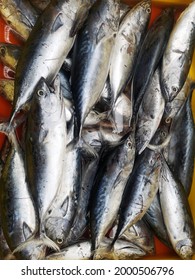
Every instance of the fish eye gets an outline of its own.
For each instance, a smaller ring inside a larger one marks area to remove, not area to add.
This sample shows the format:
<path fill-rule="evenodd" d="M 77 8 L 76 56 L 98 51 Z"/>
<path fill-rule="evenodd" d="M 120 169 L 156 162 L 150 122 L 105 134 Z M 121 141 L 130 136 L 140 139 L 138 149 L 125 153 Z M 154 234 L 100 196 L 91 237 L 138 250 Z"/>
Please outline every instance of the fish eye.
<path fill-rule="evenodd" d="M 165 121 L 167 124 L 171 123 L 171 119 L 172 121 L 171 117 L 167 117 L 165 120 Z"/>
<path fill-rule="evenodd" d="M 37 93 L 38 96 L 41 97 L 45 95 L 44 91 L 42 90 L 38 90 Z"/>
<path fill-rule="evenodd" d="M 132 148 L 132 142 L 130 140 L 127 142 L 127 146 L 130 148 Z"/>
<path fill-rule="evenodd" d="M 175 86 L 172 86 L 172 91 L 176 93 L 178 90 L 179 89 Z"/>
<path fill-rule="evenodd" d="M 3 57 L 6 53 L 6 49 L 3 45 L 0 49 L 0 52 Z"/>
<path fill-rule="evenodd" d="M 151 12 L 151 8 L 146 8 L 146 11 L 149 15 Z"/>
<path fill-rule="evenodd" d="M 161 131 L 161 136 L 166 137 L 166 132 L 165 131 Z"/>
<path fill-rule="evenodd" d="M 57 244 L 61 245 L 63 242 L 63 238 L 57 238 Z"/>

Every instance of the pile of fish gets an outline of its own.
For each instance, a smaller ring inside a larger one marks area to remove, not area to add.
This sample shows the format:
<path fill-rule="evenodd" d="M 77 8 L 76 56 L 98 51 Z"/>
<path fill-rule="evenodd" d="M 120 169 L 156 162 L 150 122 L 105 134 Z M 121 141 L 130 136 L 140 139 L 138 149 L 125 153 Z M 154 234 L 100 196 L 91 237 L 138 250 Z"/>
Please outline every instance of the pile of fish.
<path fill-rule="evenodd" d="M 21 47 L 5 43 L 0 43 L 0 55 L 2 62 L 14 72 L 14 80 L 2 79 L 0 83 L 0 93 L 12 103 L 12 113 L 9 120 L 1 120 L 0 131 L 7 136 L 1 151 L 0 210 L 0 259 L 136 259 L 155 254 L 154 235 L 183 259 L 191 259 L 195 253 L 195 232 L 194 223 L 188 199 L 192 183 L 195 148 L 195 134 L 191 103 L 192 94 L 195 84 L 188 76 L 195 45 L 195 0 L 178 17 L 172 8 L 165 8 L 150 25 L 152 7 L 150 0 L 142 0 L 131 8 L 117 0 L 74 0 L 28 1 L 0 0 L 0 15 L 20 38 L 23 43 Z"/>

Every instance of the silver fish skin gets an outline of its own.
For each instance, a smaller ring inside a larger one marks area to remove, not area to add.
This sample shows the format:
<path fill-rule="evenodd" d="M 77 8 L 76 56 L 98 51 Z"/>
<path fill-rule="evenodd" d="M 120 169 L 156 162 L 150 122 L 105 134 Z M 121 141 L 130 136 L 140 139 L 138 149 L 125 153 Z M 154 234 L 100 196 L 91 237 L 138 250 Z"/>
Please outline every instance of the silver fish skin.
<path fill-rule="evenodd" d="M 4 79 L 0 79 L 0 95 L 1 95 L 8 101 L 12 103 L 14 98 L 14 80 Z"/>
<path fill-rule="evenodd" d="M 107 0 L 109 1 L 98 0 L 92 8 L 86 21 L 84 26 L 78 35 L 74 49 L 72 71 L 72 90 L 75 103 L 75 109 L 77 118 L 78 134 L 80 136 L 85 119 L 90 111 L 99 99 L 107 78 L 109 69 L 111 53 L 114 43 L 115 35 L 116 35 L 119 23 L 119 0 Z"/>
<path fill-rule="evenodd" d="M 132 127 L 132 130 L 123 142 L 123 143 L 114 149 L 107 157 L 103 157 L 103 159 L 100 163 L 100 168 L 97 174 L 97 177 L 92 191 L 92 195 L 90 205 L 90 222 L 91 234 L 93 250 L 96 250 L 96 254 L 100 244 L 115 220 L 116 220 L 119 209 L 120 204 L 125 186 L 133 168 L 135 157 L 134 129 Z"/>
<path fill-rule="evenodd" d="M 129 11 L 130 10 L 130 6 L 129 5 L 124 3 L 120 3 L 120 23 L 122 21 L 125 16 Z"/>
<path fill-rule="evenodd" d="M 11 251 L 14 251 L 28 240 L 34 237 L 37 231 L 38 227 L 38 218 L 35 206 L 32 197 L 27 179 L 26 171 L 24 162 L 24 158 L 14 133 L 12 133 L 9 139 L 11 144 L 10 150 L 3 168 L 1 179 L 0 201 L 1 213 L 1 218 L 3 233 L 9 247 Z M 23 259 L 31 259 L 33 254 L 37 247 L 37 244 L 31 244 L 32 245 L 25 247 L 25 251 L 21 248 L 20 252 L 15 253 L 15 257 Z M 39 258 L 40 254 L 35 256 Z"/>
<path fill-rule="evenodd" d="M 143 218 L 143 219 L 150 227 L 153 232 L 157 237 L 160 241 L 170 248 L 172 248 L 165 224 L 164 221 L 161 207 L 160 202 L 159 196 L 159 192 L 158 192 L 154 199 L 149 208 L 145 214 Z"/>
<path fill-rule="evenodd" d="M 171 137 L 170 141 L 167 147 L 167 162 L 176 177 L 182 184 L 188 196 L 190 194 L 192 183 L 194 170 L 195 148 L 195 128 L 194 121 L 191 104 L 192 95 L 193 90 L 191 88 L 191 91 L 187 98 L 185 102 L 173 120 L 172 124 L 170 129 Z"/>
<path fill-rule="evenodd" d="M 174 21 L 174 13 L 172 8 L 168 8 L 163 10 L 158 17 L 154 20 L 152 24 L 148 29 L 138 55 L 136 65 L 134 72 L 132 83 L 132 91 L 134 103 L 133 110 L 134 108 L 134 114 L 136 115 L 143 97 L 150 81 L 152 77 L 162 58 L 165 49 L 167 45 L 170 34 L 173 27 Z"/>
<path fill-rule="evenodd" d="M 18 46 L 13 44 L 5 43 L 0 43 L 0 59 L 3 63 L 5 65 L 11 68 L 11 69 L 15 71 L 21 51 L 21 47 Z"/>
<path fill-rule="evenodd" d="M 136 158 L 132 173 L 131 174 L 124 190 L 122 199 L 119 211 L 118 225 L 117 230 L 115 236 L 113 240 L 113 244 L 128 228 L 134 224 L 143 217 L 153 200 L 158 190 L 159 184 L 158 185 L 160 170 L 160 157 L 158 152 L 152 151 L 145 149 L 143 153 Z"/>
<path fill-rule="evenodd" d="M 64 170 L 64 158 L 66 147 L 66 123 L 64 101 L 60 93 L 60 83 L 58 75 L 53 84 L 53 88 L 49 88 L 43 77 L 39 82 L 35 90 L 27 120 L 27 126 L 25 138 L 25 142 L 26 150 L 25 154 L 26 160 L 26 165 L 30 186 L 39 214 L 39 222 L 41 227 L 44 219 L 44 216 L 56 194 L 58 189 L 60 186 L 62 177 Z"/>
<path fill-rule="evenodd" d="M 101 147 L 101 142 L 99 146 L 97 142 L 97 145 L 93 146 L 90 147 L 90 151 L 86 149 L 83 154 L 82 157 L 82 163 L 81 161 L 82 171 L 81 184 L 79 189 L 77 206 L 75 211 L 73 223 L 72 223 L 70 231 L 66 240 L 66 247 L 68 244 L 72 244 L 78 241 L 82 236 L 87 228 L 87 227 L 89 223 L 89 208 L 91 192 L 92 191 L 94 182 L 95 176 L 98 170 L 99 161 L 101 156 L 97 154 L 99 150 L 99 154 L 100 153 Z M 92 148 L 93 150 L 94 148 L 94 154 L 93 152 Z"/>
<path fill-rule="evenodd" d="M 0 13 L 3 18 L 23 41 L 26 41 L 38 17 L 38 14 L 31 4 L 30 4 L 28 0 L 1 0 L 0 3 Z"/>
<path fill-rule="evenodd" d="M 164 113 L 162 119 L 162 121 L 169 125 L 170 127 L 173 120 L 183 105 L 191 90 L 195 82 L 188 77 L 182 88 L 175 98 L 170 102 L 166 102 L 165 107 Z"/>
<path fill-rule="evenodd" d="M 180 16 L 174 26 L 172 31 L 165 51 L 163 56 L 161 74 L 161 80 L 162 88 L 166 101 L 172 101 L 180 91 L 184 84 L 188 75 L 192 60 L 194 50 L 195 42 L 195 3 L 193 0 L 185 9 Z"/>
<path fill-rule="evenodd" d="M 81 240 L 81 241 L 74 244 L 65 248 L 58 253 L 55 253 L 51 254 L 46 257 L 47 260 L 90 260 L 93 254 L 91 247 L 92 247 L 91 242 L 90 240 Z M 143 257 L 146 253 L 140 248 L 129 242 L 118 240 L 117 240 L 114 247 L 114 252 L 104 252 L 102 249 L 102 253 L 100 255 L 96 255 L 97 259 L 117 259 L 121 260 L 130 259 L 137 259 Z M 105 238 L 102 244 L 106 247 L 110 244 L 111 240 L 107 238 Z"/>
<path fill-rule="evenodd" d="M 155 253 L 154 236 L 151 230 L 143 219 L 141 219 L 132 226 L 125 231 L 118 240 L 125 240 L 138 246 L 142 249 L 148 254 L 153 254 Z M 117 227 L 117 223 L 111 230 L 109 233 L 109 238 L 113 239 L 115 235 Z"/>
<path fill-rule="evenodd" d="M 162 162 L 163 168 L 159 187 L 160 201 L 161 206 L 164 220 L 171 243 L 176 253 L 183 259 L 192 259 L 195 252 L 195 231 L 193 219 L 190 208 L 187 196 L 182 185 L 175 178 L 164 158 L 162 156 Z M 172 206 L 174 202 L 174 207 Z"/>
<path fill-rule="evenodd" d="M 10 119 L 10 125 L 16 114 L 32 97 L 35 88 L 41 77 L 45 79 L 48 84 L 51 84 L 60 69 L 74 42 L 76 32 L 85 19 L 86 16 L 91 5 L 91 1 L 75 0 L 71 1 L 53 0 L 51 2 L 39 17 L 31 32 L 29 37 L 24 46 L 19 60 L 17 65 L 15 79 L 15 88 L 13 108 L 12 115 Z M 56 44 L 57 40 L 59 44 Z"/>
<path fill-rule="evenodd" d="M 136 147 L 138 154 L 142 153 L 147 146 L 150 142 L 156 131 L 159 125 L 163 115 L 165 106 L 165 101 L 161 91 L 160 82 L 160 72 L 158 68 L 157 68 L 145 93 L 141 103 L 139 109 L 136 122 L 136 133 L 135 131 Z"/>
<path fill-rule="evenodd" d="M 111 61 L 109 73 L 113 102 L 114 103 L 119 95 L 124 89 L 127 84 L 127 82 L 131 79 L 135 65 L 137 55 L 140 47 L 142 43 L 149 23 L 151 12 L 151 0 L 145 0 L 140 2 L 131 9 L 126 15 L 120 24 L 119 29 L 116 36 L 115 41 L 114 47 L 112 51 Z"/>
<path fill-rule="evenodd" d="M 0 222 L 0 260 L 16 259 L 15 258 L 15 257 L 12 253 L 10 249 L 4 236 L 1 224 L 1 220 Z"/>
<path fill-rule="evenodd" d="M 67 146 L 64 155 L 65 164 L 63 172 L 62 181 L 57 193 L 54 198 L 52 202 L 49 206 L 44 216 L 44 222 L 43 227 L 45 232 L 47 236 L 57 244 L 60 248 L 65 246 L 66 240 L 71 228 L 78 203 L 78 198 L 79 190 L 81 183 L 81 160 L 82 153 L 81 148 L 77 142 L 73 141 Z"/>

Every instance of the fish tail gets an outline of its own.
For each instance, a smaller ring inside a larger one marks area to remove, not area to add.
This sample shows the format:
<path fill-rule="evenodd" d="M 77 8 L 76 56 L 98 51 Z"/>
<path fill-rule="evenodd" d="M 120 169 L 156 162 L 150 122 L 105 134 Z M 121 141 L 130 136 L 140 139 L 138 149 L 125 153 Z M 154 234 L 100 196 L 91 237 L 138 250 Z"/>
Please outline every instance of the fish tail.
<path fill-rule="evenodd" d="M 98 248 L 95 251 L 94 249 L 93 259 L 96 260 L 101 260 L 105 259 L 112 260 L 116 260 L 117 258 L 117 257 L 114 251 L 114 246 L 113 248 L 112 244 L 108 244 L 107 246 L 102 246 Z"/>
<path fill-rule="evenodd" d="M 12 253 L 13 254 L 20 252 L 27 248 L 28 246 L 33 245 L 36 247 L 36 246 L 45 245 L 47 247 L 52 249 L 56 251 L 60 251 L 60 249 L 57 244 L 50 239 L 45 235 L 44 236 L 37 238 L 34 236 L 25 241 L 14 249 Z"/>

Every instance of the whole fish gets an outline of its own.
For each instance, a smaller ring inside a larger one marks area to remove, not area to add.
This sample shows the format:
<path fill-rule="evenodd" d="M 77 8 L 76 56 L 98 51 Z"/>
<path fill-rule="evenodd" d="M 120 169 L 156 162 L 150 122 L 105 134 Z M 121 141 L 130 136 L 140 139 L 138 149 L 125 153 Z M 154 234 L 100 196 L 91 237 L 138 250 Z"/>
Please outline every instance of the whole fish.
<path fill-rule="evenodd" d="M 167 8 L 162 11 L 160 15 L 156 18 L 148 30 L 146 34 L 137 59 L 135 70 L 133 78 L 132 86 L 134 105 L 134 114 L 136 115 L 140 105 L 142 99 L 148 86 L 149 82 L 161 59 L 163 55 L 165 49 L 173 26 L 174 20 L 174 16 L 173 9 Z"/>
<path fill-rule="evenodd" d="M 9 247 L 16 257 L 20 259 L 30 259 L 37 258 L 35 259 L 43 258 L 45 253 L 44 248 L 41 242 L 32 242 L 37 231 L 38 225 L 38 219 L 36 210 L 28 184 L 23 154 L 21 149 L 18 143 L 14 131 L 9 134 L 9 140 L 11 144 L 11 147 L 2 171 L 1 181 L 0 200 L 1 219 L 3 232 L 4 236 Z M 24 249 L 23 244 L 27 243 Z M 42 250 L 37 250 L 40 246 Z"/>
<path fill-rule="evenodd" d="M 110 62 L 111 52 L 114 44 L 114 40 L 117 32 L 119 21 L 119 0 L 107 0 L 109 1 L 98 0 L 93 6 L 82 30 L 79 32 L 74 49 L 72 71 L 72 90 L 75 103 L 75 110 L 77 118 L 78 134 L 81 135 L 81 132 L 85 119 L 92 108 L 97 102 L 100 97 L 102 91 L 106 81 L 108 74 Z"/>
<path fill-rule="evenodd" d="M 4 43 L 0 43 L 0 59 L 3 63 L 5 65 L 11 68 L 11 69 L 15 71 L 21 51 L 21 47 L 18 46 L 13 44 Z"/>
<path fill-rule="evenodd" d="M 138 154 L 142 153 L 149 143 L 154 135 L 159 125 L 163 115 L 165 106 L 165 101 L 161 91 L 160 82 L 160 72 L 158 67 L 154 73 L 154 74 L 144 95 L 139 108 L 137 116 L 136 127 L 135 137 L 136 141 L 136 147 Z"/>
<path fill-rule="evenodd" d="M 167 158 L 167 162 L 174 174 L 174 176 L 180 180 L 187 194 L 189 195 L 191 189 L 194 169 L 195 149 L 195 128 L 192 110 L 191 104 L 192 94 L 193 89 L 188 96 L 185 102 L 173 120 L 171 128 L 170 127 L 171 133 L 171 138 L 169 143 L 167 147 L 167 151 L 168 155 Z"/>
<path fill-rule="evenodd" d="M 81 183 L 81 172 L 82 148 L 77 141 L 72 140 L 67 146 L 63 156 L 65 162 L 63 171 L 63 175 L 61 177 L 61 183 L 59 188 L 53 200 L 50 204 L 44 216 L 44 222 L 43 227 L 45 232 L 48 237 L 52 240 L 60 247 L 64 247 L 68 235 L 70 231 L 77 206 L 78 198 L 79 191 Z"/>
<path fill-rule="evenodd" d="M 29 2 L 28 0 L 1 0 L 0 3 L 0 13 L 3 18 L 12 29 L 19 35 L 22 40 L 26 41 L 38 17 L 38 13 L 36 11 Z"/>
<path fill-rule="evenodd" d="M 179 92 L 183 86 L 185 82 L 188 75 L 192 60 L 195 44 L 195 3 L 193 0 L 185 9 L 181 14 L 176 22 L 172 31 L 165 51 L 163 57 L 162 64 L 161 79 L 162 89 L 166 100 L 169 101 L 173 100 Z"/>
<path fill-rule="evenodd" d="M 164 220 L 171 243 L 176 253 L 183 259 L 191 259 L 195 252 L 195 231 L 193 219 L 188 201 L 187 196 L 182 185 L 175 178 L 164 158 L 162 156 L 162 163 L 163 167 L 162 172 L 159 189 L 160 198 L 160 202 L 162 210 Z"/>
<path fill-rule="evenodd" d="M 143 41 L 149 23 L 151 12 L 151 0 L 145 0 L 140 2 L 131 9 L 126 15 L 120 24 L 119 29 L 116 36 L 115 41 L 114 47 L 112 51 L 111 61 L 109 73 L 111 89 L 112 93 L 112 102 L 115 103 L 118 96 L 124 89 L 128 82 L 131 78 L 135 67 L 136 60 L 138 53 Z"/>
<path fill-rule="evenodd" d="M 82 137 L 84 145 L 82 145 L 82 149 L 81 172 L 81 181 L 79 189 L 78 196 L 77 205 L 72 224 L 68 237 L 66 239 L 66 246 L 73 244 L 81 238 L 85 231 L 89 223 L 89 206 L 91 193 L 94 182 L 94 179 L 98 169 L 100 157 L 101 157 L 102 143 L 101 135 L 98 128 L 92 127 L 85 127 L 82 131 Z"/>
<path fill-rule="evenodd" d="M 42 76 L 49 85 L 52 82 L 60 69 L 74 42 L 76 32 L 80 27 L 85 19 L 93 1 L 74 0 L 70 1 L 58 0 L 52 0 L 51 2 L 39 17 L 31 32 L 29 37 L 24 46 L 16 69 L 14 101 L 12 115 L 10 119 L 10 125 L 16 114 L 32 97 L 34 89 Z"/>
<path fill-rule="evenodd" d="M 58 75 L 53 84 L 53 88 L 49 87 L 44 79 L 41 78 L 35 90 L 30 109 L 27 118 L 27 127 L 25 137 L 25 147 L 26 145 L 25 153 L 27 173 L 31 189 L 39 215 L 39 222 L 40 228 L 43 226 L 44 216 L 55 196 L 61 184 L 62 177 L 64 170 L 64 158 L 66 147 L 66 122 L 64 105 L 64 101 L 60 92 L 60 83 Z"/>
<path fill-rule="evenodd" d="M 65 248 L 58 253 L 54 253 L 47 256 L 46 259 L 49 260 L 90 260 L 93 253 L 91 249 L 91 241 L 89 240 L 84 240 Z M 114 247 L 114 252 L 108 253 L 110 252 L 99 254 L 101 255 L 96 255 L 97 259 L 117 259 L 121 260 L 128 259 L 137 259 L 142 257 L 146 254 L 145 253 L 142 249 L 129 242 L 118 240 L 117 240 Z M 105 237 L 104 242 L 106 248 L 111 241 L 111 240 Z"/>
<path fill-rule="evenodd" d="M 103 158 L 98 171 L 97 176 L 90 201 L 90 220 L 91 228 L 92 248 L 98 255 L 98 249 L 102 241 L 111 227 L 114 221 L 116 220 L 119 209 L 120 204 L 125 186 L 133 168 L 135 157 L 134 128 L 132 130 L 120 146 L 116 147 L 113 151 L 108 154 L 108 156 Z"/>
<path fill-rule="evenodd" d="M 118 225 L 117 230 L 115 236 L 113 240 L 113 244 L 126 230 L 128 228 L 134 224 L 143 217 L 153 200 L 158 190 L 159 185 L 158 183 L 160 171 L 160 159 L 159 152 L 152 151 L 146 148 L 143 153 L 136 158 L 132 173 L 129 178 L 123 193 L 122 199 L 119 211 Z"/>

